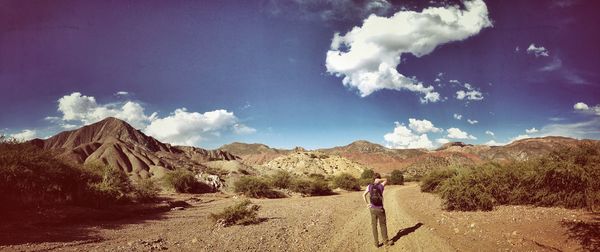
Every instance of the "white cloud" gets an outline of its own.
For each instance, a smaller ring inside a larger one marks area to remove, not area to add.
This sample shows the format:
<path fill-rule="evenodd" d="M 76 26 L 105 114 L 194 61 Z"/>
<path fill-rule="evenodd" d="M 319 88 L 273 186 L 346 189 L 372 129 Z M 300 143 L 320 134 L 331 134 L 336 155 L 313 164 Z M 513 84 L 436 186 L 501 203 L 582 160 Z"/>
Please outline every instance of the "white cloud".
<path fill-rule="evenodd" d="M 222 131 L 232 130 L 236 133 L 245 134 L 253 133 L 255 130 L 242 124 L 238 123 L 238 118 L 231 112 L 222 109 L 203 113 L 193 112 L 188 112 L 186 108 L 177 109 L 170 115 L 164 118 L 159 118 L 154 120 L 148 125 L 144 131 L 148 134 L 155 137 L 159 140 L 178 145 L 197 145 L 206 138 L 212 136 L 219 136 Z"/>
<path fill-rule="evenodd" d="M 124 103 L 100 104 L 97 103 L 95 98 L 90 96 L 85 96 L 78 92 L 75 92 L 64 96 L 58 100 L 58 109 L 62 114 L 62 120 L 80 122 L 84 124 L 90 124 L 104 119 L 104 118 L 112 116 L 126 121 L 139 130 L 144 127 L 152 120 L 156 117 L 156 113 L 149 116 L 145 114 L 142 105 L 136 102 L 128 101 Z"/>
<path fill-rule="evenodd" d="M 27 141 L 35 138 L 38 137 L 37 132 L 38 131 L 34 130 L 25 129 L 18 133 L 12 134 L 11 133 L 10 137 L 15 139 L 19 141 Z"/>
<path fill-rule="evenodd" d="M 600 116 L 600 104 L 598 104 L 596 105 L 591 107 L 587 105 L 588 104 L 582 102 L 578 102 L 572 107 L 576 110 L 584 113 L 598 115 Z"/>
<path fill-rule="evenodd" d="M 552 61 L 543 67 L 539 69 L 539 71 L 548 72 L 554 71 L 560 69 L 562 66 L 562 61 L 560 58 L 556 57 L 554 57 Z"/>
<path fill-rule="evenodd" d="M 450 80 L 449 83 L 458 84 L 459 84 L 461 83 L 457 80 Z"/>
<path fill-rule="evenodd" d="M 256 132 L 257 130 L 255 129 L 240 123 L 237 123 L 233 125 L 233 132 L 239 135 L 243 135 L 252 134 Z"/>
<path fill-rule="evenodd" d="M 468 123 L 471 124 L 476 124 L 479 122 L 476 120 L 467 119 Z"/>
<path fill-rule="evenodd" d="M 324 21 L 324 22 L 353 20 L 359 18 L 363 18 L 371 14 L 386 15 L 390 13 L 393 8 L 392 4 L 385 0 L 267 0 L 262 3 L 263 10 L 272 15 L 286 18 L 313 21 Z"/>
<path fill-rule="evenodd" d="M 462 119 L 462 115 L 460 114 L 458 114 L 454 113 L 453 116 L 456 120 L 461 120 Z"/>
<path fill-rule="evenodd" d="M 437 78 L 433 81 L 436 82 L 441 82 L 441 79 Z"/>
<path fill-rule="evenodd" d="M 470 135 L 466 132 L 463 131 L 458 128 L 450 128 L 448 129 L 447 130 L 448 134 L 447 137 L 453 139 L 467 139 L 476 140 L 477 138 L 472 135 Z"/>
<path fill-rule="evenodd" d="M 520 51 L 520 47 L 518 46 L 516 46 L 514 52 L 515 50 L 515 53 Z"/>
<path fill-rule="evenodd" d="M 414 133 L 410 129 L 403 125 L 396 122 L 396 126 L 393 132 L 385 134 L 384 138 L 389 148 L 400 149 L 426 148 L 433 148 L 433 144 L 428 138 L 427 134 L 423 134 L 419 135 Z"/>
<path fill-rule="evenodd" d="M 433 133 L 442 131 L 441 130 L 441 129 L 434 127 L 434 125 L 429 121 L 425 119 L 421 120 L 410 118 L 409 121 L 409 128 L 416 132 L 417 133 L 422 134 L 420 133 L 435 132 Z"/>
<path fill-rule="evenodd" d="M 582 102 L 579 102 L 577 103 L 572 107 L 576 110 L 582 110 L 584 111 L 589 109 L 589 106 L 586 104 Z"/>
<path fill-rule="evenodd" d="M 445 144 L 451 142 L 447 139 L 443 138 L 440 138 L 436 139 L 436 142 L 440 144 Z"/>
<path fill-rule="evenodd" d="M 548 51 L 545 47 L 541 46 L 537 47 L 532 42 L 527 49 L 527 53 L 529 54 L 533 54 L 537 57 L 542 56 L 547 57 L 549 56 L 549 52 Z"/>
<path fill-rule="evenodd" d="M 127 96 L 129 93 L 125 91 L 119 91 L 115 93 L 115 95 L 120 96 Z"/>
<path fill-rule="evenodd" d="M 507 144 L 505 143 L 499 143 L 494 140 L 491 140 L 487 142 L 486 141 L 485 145 L 492 146 L 501 146 Z"/>
<path fill-rule="evenodd" d="M 486 129 L 485 134 L 489 135 L 493 137 L 495 136 L 494 132 L 490 131 L 491 130 L 487 130 Z"/>
<path fill-rule="evenodd" d="M 543 126 L 538 134 L 542 136 L 560 136 L 571 137 L 581 139 L 587 138 L 590 139 L 596 139 L 600 138 L 600 117 L 594 117 L 591 119 L 586 121 L 571 123 L 555 123 Z"/>
<path fill-rule="evenodd" d="M 399 11 L 391 17 L 380 17 L 373 14 L 364 20 L 362 27 L 355 27 L 349 32 L 344 35 L 337 33 L 333 37 L 330 49 L 327 53 L 326 62 L 327 72 L 343 78 L 343 85 L 357 89 L 363 97 L 381 89 L 406 90 L 422 94 L 421 103 L 438 102 L 440 93 L 435 92 L 433 86 L 426 86 L 413 78 L 407 77 L 396 70 L 401 61 L 402 54 L 409 53 L 419 57 L 429 54 L 438 46 L 450 42 L 463 40 L 479 33 L 481 29 L 492 25 L 488 17 L 487 5 L 481 0 L 463 2 L 466 8 L 462 10 L 457 6 L 426 8 L 422 12 L 408 11 Z"/>
<path fill-rule="evenodd" d="M 525 131 L 528 135 L 529 134 L 537 133 L 539 130 L 534 127 L 530 129 L 526 129 Z"/>
<path fill-rule="evenodd" d="M 475 90 L 468 91 L 460 90 L 456 92 L 456 97 L 457 99 L 462 100 L 466 98 L 468 100 L 482 100 L 485 98 L 481 95 L 483 94 L 479 91 Z"/>
<path fill-rule="evenodd" d="M 250 127 L 241 123 L 234 113 L 221 109 L 203 113 L 189 112 L 185 108 L 177 109 L 167 117 L 161 118 L 155 113 L 148 116 L 144 113 L 144 108 L 140 103 L 129 101 L 117 103 L 98 104 L 94 97 L 76 92 L 58 99 L 58 110 L 63 113 L 62 118 L 54 117 L 49 117 L 45 119 L 55 123 L 66 129 L 70 129 L 80 126 L 77 124 L 90 124 L 104 119 L 110 116 L 124 120 L 136 128 L 142 130 L 147 134 L 165 142 L 180 145 L 191 145 L 198 146 L 202 140 L 219 135 L 223 132 L 232 132 L 239 135 L 256 133 L 256 129 Z"/>
<path fill-rule="evenodd" d="M 529 138 L 530 138 L 532 137 L 526 134 L 521 134 L 523 135 L 519 135 L 510 139 L 509 142 L 513 142 L 519 140 Z"/>

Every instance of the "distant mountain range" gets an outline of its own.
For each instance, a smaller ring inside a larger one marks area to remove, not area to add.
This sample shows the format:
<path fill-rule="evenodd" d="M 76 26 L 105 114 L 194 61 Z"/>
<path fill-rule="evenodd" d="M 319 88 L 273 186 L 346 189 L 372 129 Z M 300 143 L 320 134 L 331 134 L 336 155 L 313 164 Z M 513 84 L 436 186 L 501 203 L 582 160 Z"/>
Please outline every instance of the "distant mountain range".
<path fill-rule="evenodd" d="M 116 167 L 128 172 L 133 177 L 145 178 L 159 175 L 176 168 L 184 168 L 200 172 L 212 168 L 235 167 L 239 169 L 250 167 L 259 174 L 279 169 L 301 174 L 317 173 L 329 175 L 345 171 L 356 175 L 364 168 L 370 168 L 382 173 L 388 173 L 395 169 L 399 169 L 410 175 L 421 175 L 430 170 L 458 164 L 474 164 L 490 161 L 503 162 L 513 160 L 524 160 L 544 155 L 564 147 L 575 146 L 582 142 L 596 140 L 580 140 L 563 137 L 548 137 L 523 139 L 504 146 L 471 145 L 459 142 L 448 143 L 435 150 L 417 149 L 390 149 L 381 145 L 362 140 L 357 141 L 345 146 L 308 151 L 300 147 L 293 149 L 276 149 L 260 143 L 249 144 L 236 142 L 224 145 L 216 150 L 210 150 L 186 146 L 173 146 L 159 141 L 147 135 L 121 120 L 111 117 L 75 130 L 62 132 L 45 140 L 35 139 L 29 142 L 41 148 L 54 151 L 59 156 L 74 163 L 85 164 L 99 162 Z"/>

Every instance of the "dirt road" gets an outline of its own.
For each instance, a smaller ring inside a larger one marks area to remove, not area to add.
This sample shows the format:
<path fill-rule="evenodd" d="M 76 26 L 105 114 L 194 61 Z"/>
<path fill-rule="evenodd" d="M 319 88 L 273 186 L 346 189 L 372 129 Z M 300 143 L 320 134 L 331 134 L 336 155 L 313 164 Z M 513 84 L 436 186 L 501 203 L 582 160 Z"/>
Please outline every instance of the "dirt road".
<path fill-rule="evenodd" d="M 0 250 L 5 251 L 156 251 L 160 250 L 183 251 L 412 251 L 552 251 L 561 250 L 572 251 L 582 248 L 583 240 L 569 238 L 569 229 L 561 224 L 566 218 L 580 224 L 598 217 L 588 216 L 585 212 L 558 208 L 502 207 L 490 212 L 448 212 L 441 210 L 438 196 L 420 192 L 416 183 L 403 186 L 388 186 L 384 193 L 389 236 L 395 240 L 395 246 L 374 248 L 372 238 L 369 212 L 361 197 L 362 192 L 342 192 L 337 195 L 318 197 L 296 197 L 281 199 L 254 199 L 253 201 L 261 206 L 259 217 L 264 219 L 260 224 L 246 226 L 216 227 L 208 218 L 209 214 L 218 211 L 240 200 L 230 195 L 204 195 L 190 202 L 192 207 L 158 214 L 146 214 L 113 221 L 83 220 L 76 225 L 35 224 L 22 226 L 0 227 Z M 596 223 L 589 223 L 588 228 L 588 249 L 598 245 Z M 184 199 L 192 196 L 179 196 Z M 581 229 L 578 234 L 585 234 Z"/>

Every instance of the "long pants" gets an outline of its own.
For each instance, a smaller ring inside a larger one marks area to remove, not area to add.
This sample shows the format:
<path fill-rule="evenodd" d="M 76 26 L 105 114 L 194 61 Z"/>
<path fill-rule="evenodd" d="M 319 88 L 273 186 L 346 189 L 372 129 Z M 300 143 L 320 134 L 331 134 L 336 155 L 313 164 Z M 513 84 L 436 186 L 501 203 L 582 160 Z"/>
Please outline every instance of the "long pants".
<path fill-rule="evenodd" d="M 372 229 L 375 245 L 378 246 L 379 244 L 377 226 L 377 221 L 379 221 L 379 224 L 382 236 L 383 241 L 385 244 L 388 240 L 385 210 L 382 208 L 370 208 L 371 216 Z"/>

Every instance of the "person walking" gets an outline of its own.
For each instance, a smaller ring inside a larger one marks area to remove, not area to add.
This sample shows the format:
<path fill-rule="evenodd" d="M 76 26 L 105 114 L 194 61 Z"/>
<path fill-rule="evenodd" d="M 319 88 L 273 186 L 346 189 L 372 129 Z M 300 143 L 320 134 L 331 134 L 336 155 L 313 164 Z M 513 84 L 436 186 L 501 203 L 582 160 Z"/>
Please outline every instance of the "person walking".
<path fill-rule="evenodd" d="M 393 241 L 388 239 L 385 210 L 383 204 L 383 194 L 384 188 L 387 183 L 387 179 L 381 179 L 380 173 L 374 173 L 373 183 L 369 184 L 363 195 L 364 200 L 368 205 L 371 215 L 371 219 L 372 229 L 374 240 L 374 246 L 379 247 L 382 245 L 379 243 L 377 225 L 378 221 L 379 224 L 384 245 L 389 246 L 393 245 Z M 367 199 L 367 195 L 369 195 L 369 199 Z"/>

